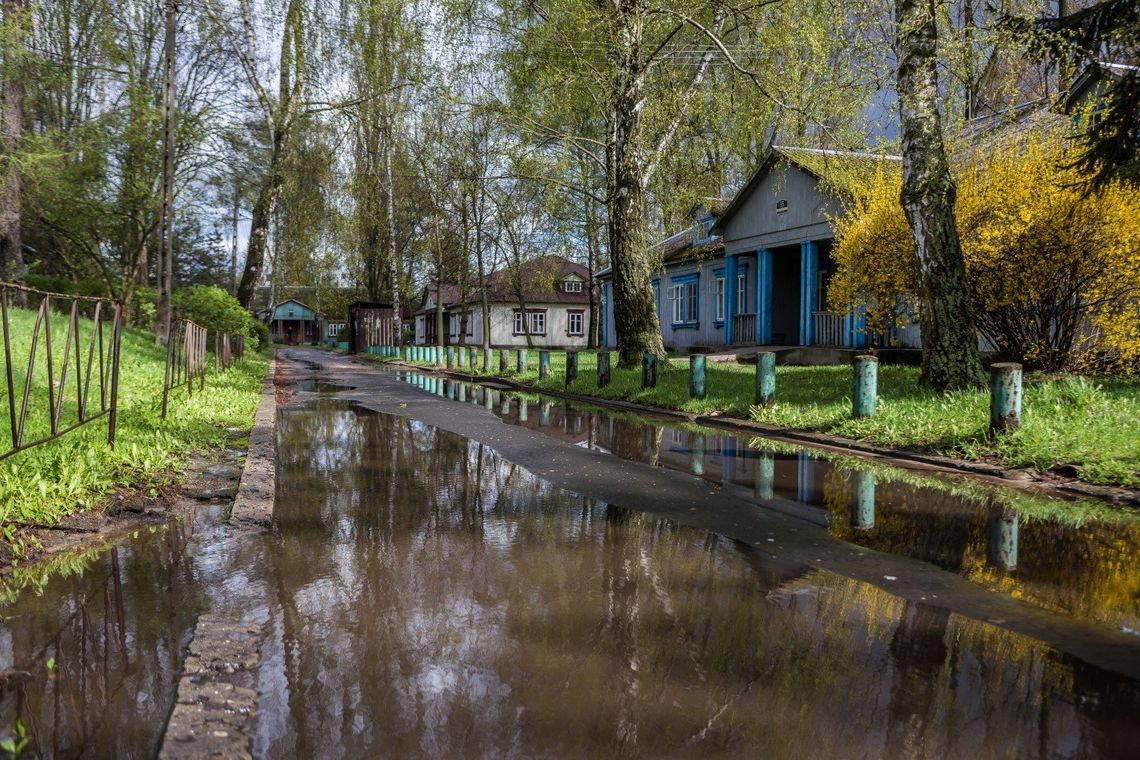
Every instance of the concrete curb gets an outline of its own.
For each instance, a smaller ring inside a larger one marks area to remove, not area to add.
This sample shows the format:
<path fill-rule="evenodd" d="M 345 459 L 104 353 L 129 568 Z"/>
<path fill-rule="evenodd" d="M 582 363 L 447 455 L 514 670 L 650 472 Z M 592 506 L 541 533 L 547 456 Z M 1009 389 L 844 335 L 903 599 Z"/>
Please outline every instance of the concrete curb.
<path fill-rule="evenodd" d="M 443 375 L 478 384 L 496 384 L 520 391 L 536 393 L 634 413 L 650 415 L 717 428 L 739 433 L 755 435 L 836 452 L 869 456 L 901 466 L 954 473 L 1000 482 L 1004 485 L 1025 488 L 1048 488 L 1052 491 L 1073 496 L 1101 499 L 1124 505 L 1140 506 L 1140 493 L 1128 489 L 1090 484 L 1079 481 L 1059 482 L 1033 479 L 1033 474 L 1027 471 L 869 443 L 825 434 L 766 425 L 739 418 L 695 414 L 616 399 L 602 398 L 535 386 L 495 375 L 473 375 L 444 368 L 424 367 L 398 362 L 387 363 L 412 370 Z"/>
<path fill-rule="evenodd" d="M 231 509 L 230 522 L 234 526 L 266 528 L 270 523 L 273 511 L 275 492 L 276 426 L 276 401 L 275 390 L 276 360 L 272 358 L 263 385 L 261 399 L 255 415 L 250 437 L 248 453 L 236 496 Z"/>
<path fill-rule="evenodd" d="M 261 628 L 237 619 L 202 613 L 197 621 L 178 685 L 175 704 L 165 729 L 159 756 L 168 760 L 206 757 L 251 758 L 251 722 L 257 712 L 257 693 L 251 686 L 251 673 L 259 665 Z M 254 418 L 246 460 L 230 514 L 229 524 L 246 532 L 260 532 L 270 525 L 275 498 L 276 417 L 275 379 L 277 362 L 272 358 L 263 383 L 260 402 Z M 241 540 L 241 530 L 230 539 Z"/>

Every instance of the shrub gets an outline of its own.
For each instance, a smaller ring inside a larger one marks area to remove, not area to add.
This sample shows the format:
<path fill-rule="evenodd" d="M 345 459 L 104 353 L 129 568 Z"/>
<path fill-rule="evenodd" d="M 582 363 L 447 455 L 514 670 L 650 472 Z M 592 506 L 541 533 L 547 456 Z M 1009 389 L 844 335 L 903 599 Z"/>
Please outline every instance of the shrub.
<path fill-rule="evenodd" d="M 1046 370 L 1078 368 L 1109 359 L 1115 368 L 1126 369 L 1140 357 L 1140 197 L 1121 184 L 1111 184 L 1092 196 L 1081 192 L 1085 178 L 1073 167 L 1077 149 L 1056 134 L 1043 130 L 1037 130 L 983 147 L 956 162 L 954 171 L 959 193 L 956 213 L 977 325 L 1003 356 Z M 918 263 L 899 199 L 900 177 L 881 172 L 851 203 L 849 215 L 837 221 L 837 241 L 833 253 L 838 268 L 828 291 L 833 308 L 866 307 L 870 324 L 877 327 L 901 320 L 920 308 L 914 297 Z"/>

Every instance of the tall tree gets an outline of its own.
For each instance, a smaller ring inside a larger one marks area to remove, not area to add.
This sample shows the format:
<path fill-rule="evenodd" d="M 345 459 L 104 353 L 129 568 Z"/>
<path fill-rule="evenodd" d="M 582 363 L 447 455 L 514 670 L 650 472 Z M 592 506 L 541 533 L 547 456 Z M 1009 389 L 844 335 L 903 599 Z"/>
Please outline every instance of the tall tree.
<path fill-rule="evenodd" d="M 23 0 L 3 0 L 3 63 L 2 92 L 0 106 L 0 147 L 3 151 L 3 191 L 0 206 L 0 280 L 22 282 L 24 278 L 24 262 L 22 246 L 22 204 L 20 158 L 24 113 L 26 67 L 24 63 L 26 54 L 25 43 L 27 16 Z M 25 302 L 25 295 L 18 291 L 17 298 L 21 303 Z"/>
<path fill-rule="evenodd" d="M 956 190 L 950 171 L 942 133 L 937 72 L 937 28 L 936 5 L 933 0 L 896 0 L 897 87 L 899 100 L 903 165 L 901 200 L 915 244 L 919 264 L 920 318 L 923 345 L 922 379 L 939 390 L 971 387 L 985 382 L 978 345 L 978 336 L 968 291 L 964 263 L 954 214 Z"/>

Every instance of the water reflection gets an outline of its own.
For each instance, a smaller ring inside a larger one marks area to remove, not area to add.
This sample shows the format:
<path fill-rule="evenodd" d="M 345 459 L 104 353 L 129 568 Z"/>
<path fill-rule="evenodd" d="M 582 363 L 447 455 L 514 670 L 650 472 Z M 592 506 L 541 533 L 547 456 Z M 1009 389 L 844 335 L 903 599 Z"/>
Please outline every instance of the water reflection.
<path fill-rule="evenodd" d="M 998 499 L 1015 493 L 961 487 L 962 480 L 920 479 L 890 468 L 864 469 L 847 461 L 834 462 L 791 447 L 756 448 L 754 440 L 693 425 L 676 425 L 566 401 L 525 396 L 472 385 L 474 394 L 486 394 L 500 418 L 576 445 L 698 476 L 736 497 L 754 501 L 759 508 L 779 510 L 828 529 L 835 537 L 880 551 L 922 560 L 959 574 L 987 588 L 1005 591 L 1041 606 L 1140 631 L 1140 520 L 1124 511 L 1110 519 L 1064 520 L 1067 503 L 1038 496 L 1016 495 L 1034 507 L 1029 514 Z M 469 385 L 440 379 L 451 388 Z M 537 420 L 529 408 L 538 404 Z"/>
<path fill-rule="evenodd" d="M 924 604 L 906 603 L 876 588 L 831 574 L 782 562 L 709 533 L 562 491 L 476 443 L 416 422 L 326 404 L 282 414 L 278 529 L 270 552 L 278 608 L 263 655 L 257 753 L 266 756 L 464 755 L 702 755 L 718 751 L 750 756 L 813 757 L 986 757 L 1121 756 L 1133 746 L 1138 684 L 1084 666 L 1034 641 Z M 770 455 L 749 460 L 766 464 L 748 473 L 749 488 L 786 465 L 793 471 L 799 463 Z M 640 431 L 629 441 L 641 448 L 648 442 Z M 843 502 L 850 529 L 853 500 Z"/>
<path fill-rule="evenodd" d="M 122 545 L 62 556 L 54 560 L 56 573 L 44 585 L 25 588 L 0 605 L 0 738 L 11 735 L 18 719 L 26 727 L 30 740 L 28 753 L 49 756 L 123 757 L 155 755 L 173 699 L 183 652 L 201 604 L 189 559 L 184 552 L 189 532 L 178 524 L 140 530 L 136 538 Z"/>

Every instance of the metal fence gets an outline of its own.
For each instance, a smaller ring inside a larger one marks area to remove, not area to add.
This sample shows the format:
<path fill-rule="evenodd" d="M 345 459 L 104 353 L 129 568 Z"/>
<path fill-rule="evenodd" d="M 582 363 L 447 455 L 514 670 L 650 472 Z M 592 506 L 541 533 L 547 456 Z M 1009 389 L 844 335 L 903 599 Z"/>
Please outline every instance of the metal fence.
<path fill-rule="evenodd" d="M 244 336 L 232 336 L 224 332 L 215 334 L 214 366 L 216 371 L 225 370 L 235 362 L 241 360 L 244 356 Z"/>
<path fill-rule="evenodd" d="M 10 446 L 0 453 L 0 460 L 37 445 L 50 441 L 104 416 L 108 417 L 108 444 L 114 447 L 117 417 L 122 311 L 121 305 L 111 299 L 52 293 L 0 282 L 0 319 L 2 323 L 4 371 L 10 440 Z M 12 337 L 12 298 L 19 295 L 35 313 L 25 368 L 20 379 L 15 370 Z M 67 320 L 62 354 L 58 355 L 53 345 L 52 314 Z M 47 396 L 47 420 L 43 419 L 43 406 L 34 402 L 34 393 Z M 98 394 L 93 406 L 91 395 L 93 380 Z M 37 437 L 27 441 L 28 432 Z M 44 370 L 45 378 L 36 369 Z"/>
<path fill-rule="evenodd" d="M 192 398 L 194 390 L 194 380 L 198 380 L 200 390 L 204 389 L 205 377 L 207 369 L 207 329 L 189 320 L 176 320 L 172 323 L 167 343 L 165 375 L 162 404 L 162 419 L 166 419 L 171 391 L 182 386 L 186 386 L 188 397 Z"/>

